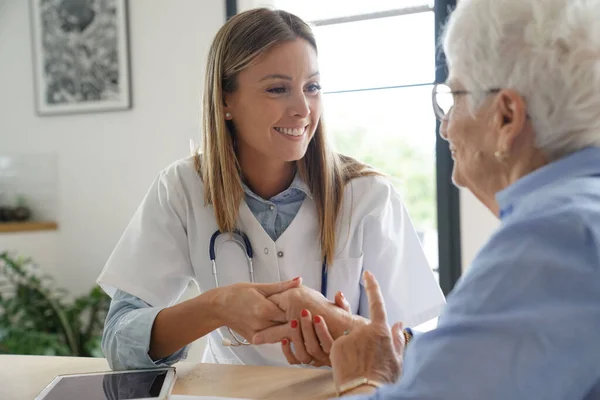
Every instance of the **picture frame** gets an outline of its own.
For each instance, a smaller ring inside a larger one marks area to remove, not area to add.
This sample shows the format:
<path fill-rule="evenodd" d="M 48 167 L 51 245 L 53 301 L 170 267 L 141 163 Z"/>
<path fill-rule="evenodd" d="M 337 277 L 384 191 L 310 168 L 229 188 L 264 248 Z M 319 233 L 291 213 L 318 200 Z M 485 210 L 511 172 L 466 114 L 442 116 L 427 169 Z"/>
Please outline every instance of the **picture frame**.
<path fill-rule="evenodd" d="M 32 31 L 32 45 L 34 64 L 34 79 L 36 111 L 38 115 L 46 115 L 125 110 L 130 109 L 132 105 L 131 98 L 127 0 L 30 0 L 30 7 Z"/>

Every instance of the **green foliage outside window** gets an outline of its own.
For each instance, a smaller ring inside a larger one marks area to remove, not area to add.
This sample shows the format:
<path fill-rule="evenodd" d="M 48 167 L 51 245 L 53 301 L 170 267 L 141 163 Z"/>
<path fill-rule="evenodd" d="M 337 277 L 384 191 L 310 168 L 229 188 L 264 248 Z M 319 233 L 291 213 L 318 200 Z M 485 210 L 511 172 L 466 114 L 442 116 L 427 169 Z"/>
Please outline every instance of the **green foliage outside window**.
<path fill-rule="evenodd" d="M 360 126 L 348 127 L 329 126 L 329 133 L 337 151 L 346 154 L 375 167 L 382 172 L 393 177 L 394 186 L 398 189 L 402 196 L 416 229 L 423 232 L 436 228 L 436 199 L 435 176 L 435 159 L 425 151 L 409 143 L 400 135 L 386 135 L 385 140 L 373 140 L 366 129 Z"/>

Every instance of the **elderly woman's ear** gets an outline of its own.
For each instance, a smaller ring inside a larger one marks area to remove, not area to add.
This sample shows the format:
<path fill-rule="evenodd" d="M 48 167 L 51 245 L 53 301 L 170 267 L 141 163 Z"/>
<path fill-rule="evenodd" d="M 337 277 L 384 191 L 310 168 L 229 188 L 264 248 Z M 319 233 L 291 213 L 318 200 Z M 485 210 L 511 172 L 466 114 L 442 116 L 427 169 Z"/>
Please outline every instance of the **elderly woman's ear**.
<path fill-rule="evenodd" d="M 508 156 L 515 143 L 522 135 L 526 131 L 528 124 L 527 105 L 524 99 L 516 90 L 510 89 L 503 89 L 496 95 L 495 104 L 495 117 L 493 120 L 498 133 L 498 141 L 497 150 L 503 152 Z"/>

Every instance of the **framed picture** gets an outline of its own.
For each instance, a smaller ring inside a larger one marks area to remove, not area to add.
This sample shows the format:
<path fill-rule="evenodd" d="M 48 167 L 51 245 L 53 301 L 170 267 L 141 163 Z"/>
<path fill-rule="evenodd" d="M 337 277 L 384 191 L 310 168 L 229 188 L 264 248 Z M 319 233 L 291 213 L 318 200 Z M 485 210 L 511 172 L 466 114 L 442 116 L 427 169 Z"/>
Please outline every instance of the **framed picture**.
<path fill-rule="evenodd" d="M 31 7 L 35 84 L 35 95 L 38 114 L 42 115 L 131 109 L 131 99 L 126 0 L 30 0 Z"/>

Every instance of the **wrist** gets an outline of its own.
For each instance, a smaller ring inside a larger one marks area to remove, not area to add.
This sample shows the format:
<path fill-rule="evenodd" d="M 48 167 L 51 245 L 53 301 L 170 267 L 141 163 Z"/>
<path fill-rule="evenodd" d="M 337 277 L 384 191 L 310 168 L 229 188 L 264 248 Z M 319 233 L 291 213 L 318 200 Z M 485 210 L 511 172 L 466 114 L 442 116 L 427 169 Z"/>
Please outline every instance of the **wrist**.
<path fill-rule="evenodd" d="M 212 289 L 204 293 L 204 295 L 198 296 L 197 299 L 201 297 L 205 296 L 205 301 L 202 301 L 202 306 L 209 310 L 211 319 L 213 320 L 218 327 L 226 326 L 227 322 L 225 318 L 226 313 L 224 311 L 228 302 L 227 299 L 228 294 L 226 288 L 218 288 Z"/>
<path fill-rule="evenodd" d="M 334 340 L 343 335 L 345 331 L 352 331 L 362 326 L 365 326 L 369 324 L 369 320 L 359 315 L 354 315 L 342 310 L 337 309 L 340 310 L 336 312 L 336 318 L 333 319 L 334 323 L 328 323 L 331 334 Z"/>
<path fill-rule="evenodd" d="M 352 331 L 364 326 L 366 326 L 370 324 L 370 320 L 366 318 L 359 315 L 352 315 L 350 327 L 349 326 L 350 331 Z"/>
<path fill-rule="evenodd" d="M 357 378 L 346 380 L 338 385 L 336 383 L 336 393 L 338 397 L 347 394 L 353 394 L 364 393 L 368 391 L 372 391 L 384 385 L 384 383 L 362 376 Z"/>
<path fill-rule="evenodd" d="M 354 389 L 349 390 L 344 393 L 339 395 L 340 396 L 350 396 L 364 394 L 369 394 L 375 391 L 378 388 L 368 385 L 361 385 Z"/>
<path fill-rule="evenodd" d="M 346 330 L 352 330 L 356 324 L 354 321 L 355 316 L 347 312 L 340 309 L 335 309 L 332 317 L 329 318 L 325 317 L 326 322 L 327 321 L 330 332 L 334 340 L 343 335 Z"/>

